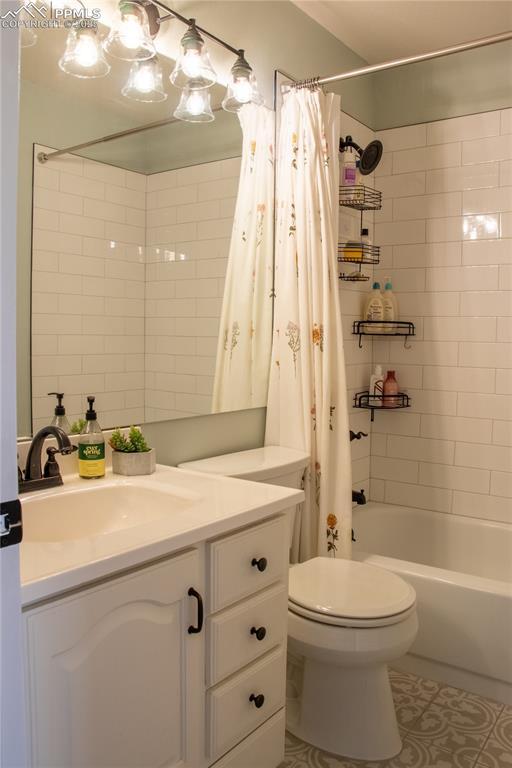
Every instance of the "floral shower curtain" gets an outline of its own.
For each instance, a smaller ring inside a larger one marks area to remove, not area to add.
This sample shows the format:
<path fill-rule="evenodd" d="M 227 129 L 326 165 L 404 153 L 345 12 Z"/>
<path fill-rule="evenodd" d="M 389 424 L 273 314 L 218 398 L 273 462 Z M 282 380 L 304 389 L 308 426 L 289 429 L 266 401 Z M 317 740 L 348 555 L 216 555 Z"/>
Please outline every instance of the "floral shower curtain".
<path fill-rule="evenodd" d="M 267 398 L 272 332 L 273 250 L 274 170 L 273 144 L 274 140 L 274 113 L 265 107 L 249 104 L 240 109 L 239 116 L 243 134 L 242 162 L 225 285 L 218 343 L 212 407 L 213 412 L 264 406 Z"/>
<path fill-rule="evenodd" d="M 338 187 L 339 181 L 338 148 L 340 124 L 340 98 L 318 90 L 298 89 L 285 94 L 281 115 L 277 155 L 274 331 L 267 414 L 266 442 L 307 451 L 311 458 L 304 479 L 306 499 L 295 525 L 292 559 L 297 562 L 319 555 L 350 557 L 351 548 L 351 468 L 345 370 L 337 272 Z"/>

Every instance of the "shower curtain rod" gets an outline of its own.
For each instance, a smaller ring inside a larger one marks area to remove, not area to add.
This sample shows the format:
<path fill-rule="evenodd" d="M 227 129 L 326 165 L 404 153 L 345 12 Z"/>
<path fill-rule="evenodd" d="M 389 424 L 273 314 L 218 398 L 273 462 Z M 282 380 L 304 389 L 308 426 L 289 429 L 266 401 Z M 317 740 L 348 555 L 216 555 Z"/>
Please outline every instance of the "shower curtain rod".
<path fill-rule="evenodd" d="M 426 53 L 389 61 L 379 64 L 371 65 L 336 75 L 321 78 L 319 77 L 298 81 L 291 80 L 284 82 L 281 86 L 282 91 L 288 90 L 299 87 L 313 87 L 378 72 L 432 59 L 505 41 L 512 39 L 512 31 L 506 32 Z M 171 118 L 147 124 L 104 136 L 94 140 L 48 153 L 41 152 L 36 156 L 40 163 L 44 163 L 56 157 L 101 143 L 177 122 L 176 119 Z M 218 112 L 221 108 L 215 108 L 213 112 Z"/>
<path fill-rule="evenodd" d="M 99 144 L 132 135 L 152 129 L 183 121 L 173 118 L 167 118 L 162 120 L 146 124 L 103 136 L 93 140 L 47 153 L 43 152 L 38 153 L 37 158 L 39 162 L 43 164 L 50 160 L 62 155 L 67 154 Z M 220 106 L 212 110 L 213 113 L 223 111 Z"/>
<path fill-rule="evenodd" d="M 426 53 L 388 61 L 378 64 L 370 65 L 336 75 L 321 77 L 310 78 L 300 81 L 286 80 L 281 86 L 282 92 L 299 87 L 314 87 L 378 72 L 396 68 L 410 64 L 425 61 L 460 52 L 490 45 L 512 39 L 512 30 L 501 33 Z"/>

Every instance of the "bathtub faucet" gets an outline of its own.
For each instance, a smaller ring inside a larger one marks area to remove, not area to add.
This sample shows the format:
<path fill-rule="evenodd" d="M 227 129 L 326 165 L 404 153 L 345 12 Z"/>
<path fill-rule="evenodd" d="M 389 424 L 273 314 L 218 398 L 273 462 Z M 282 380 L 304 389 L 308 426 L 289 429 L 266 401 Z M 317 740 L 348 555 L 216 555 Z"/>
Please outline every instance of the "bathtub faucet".
<path fill-rule="evenodd" d="M 369 435 L 368 434 L 361 431 L 360 431 L 356 433 L 354 431 L 350 430 L 350 443 L 354 440 L 359 440 L 363 437 L 367 437 Z"/>
<path fill-rule="evenodd" d="M 358 505 L 362 505 L 366 504 L 366 498 L 364 492 L 364 488 L 363 490 L 362 488 L 360 492 L 356 491 L 352 491 L 352 503 L 354 503 Z"/>

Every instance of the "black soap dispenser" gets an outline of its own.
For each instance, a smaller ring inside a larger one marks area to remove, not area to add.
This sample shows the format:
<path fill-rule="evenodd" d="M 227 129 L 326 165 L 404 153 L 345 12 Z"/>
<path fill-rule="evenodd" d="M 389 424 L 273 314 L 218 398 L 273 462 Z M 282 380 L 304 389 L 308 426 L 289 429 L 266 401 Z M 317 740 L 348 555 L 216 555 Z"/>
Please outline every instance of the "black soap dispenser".
<path fill-rule="evenodd" d="M 66 411 L 63 403 L 64 393 L 50 392 L 48 396 L 56 396 L 57 400 L 57 404 L 54 411 L 54 417 L 51 423 L 52 426 L 56 426 L 62 429 L 66 434 L 70 434 L 71 430 L 69 422 L 66 416 Z"/>

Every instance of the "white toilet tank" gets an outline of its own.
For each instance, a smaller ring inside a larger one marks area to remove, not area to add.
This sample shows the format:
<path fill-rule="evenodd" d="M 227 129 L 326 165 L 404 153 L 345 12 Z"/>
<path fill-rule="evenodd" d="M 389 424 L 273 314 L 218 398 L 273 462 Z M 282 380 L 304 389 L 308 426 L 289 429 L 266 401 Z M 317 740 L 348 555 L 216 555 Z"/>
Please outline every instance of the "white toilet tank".
<path fill-rule="evenodd" d="M 279 446 L 265 446 L 260 448 L 217 456 L 205 459 L 178 464 L 179 468 L 211 474 L 221 475 L 293 488 L 301 488 L 304 470 L 309 460 L 308 454 L 297 450 Z M 296 507 L 292 507 L 290 511 L 290 544 L 293 531 Z"/>

